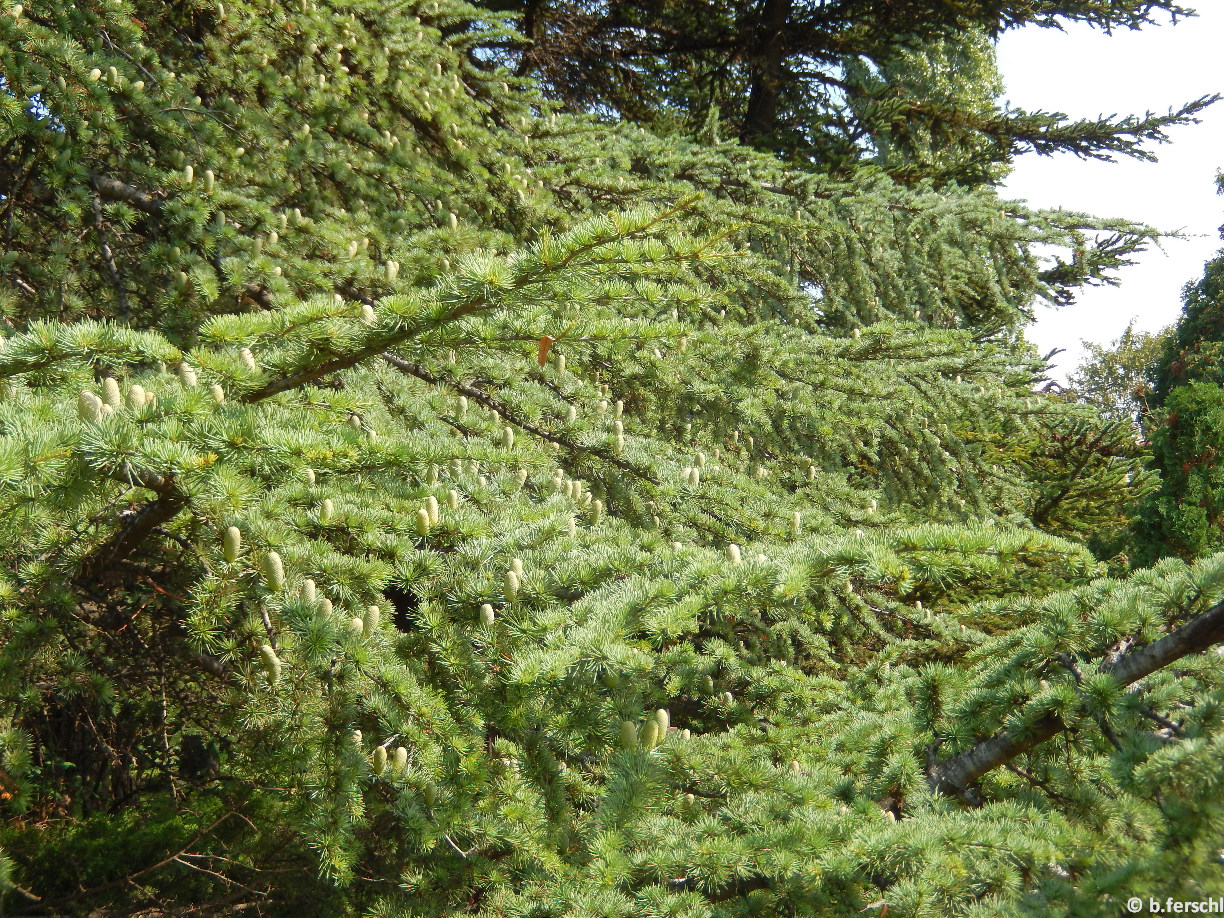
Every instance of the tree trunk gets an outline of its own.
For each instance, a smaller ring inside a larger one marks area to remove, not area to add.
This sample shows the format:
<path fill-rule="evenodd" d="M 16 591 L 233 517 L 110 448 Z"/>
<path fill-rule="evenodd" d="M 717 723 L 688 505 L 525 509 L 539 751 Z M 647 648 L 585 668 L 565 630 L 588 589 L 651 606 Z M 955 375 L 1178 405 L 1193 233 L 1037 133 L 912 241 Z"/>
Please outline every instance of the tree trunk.
<path fill-rule="evenodd" d="M 752 82 L 746 114 L 740 138 L 749 144 L 769 134 L 776 126 L 778 99 L 782 84 L 782 66 L 785 56 L 785 28 L 792 12 L 792 0 L 765 0 L 754 52 L 751 62 Z"/>

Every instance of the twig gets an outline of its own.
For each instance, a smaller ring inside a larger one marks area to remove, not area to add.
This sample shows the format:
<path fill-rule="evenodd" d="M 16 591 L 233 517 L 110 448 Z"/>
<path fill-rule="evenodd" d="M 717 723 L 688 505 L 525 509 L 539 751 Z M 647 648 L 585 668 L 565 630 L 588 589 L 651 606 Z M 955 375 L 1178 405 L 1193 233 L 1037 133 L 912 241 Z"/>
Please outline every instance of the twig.
<path fill-rule="evenodd" d="M 200 563 L 206 574 L 212 574 L 211 567 L 206 557 L 200 554 L 195 547 L 188 541 L 182 537 L 165 529 L 164 527 L 159 527 L 151 531 L 155 534 L 160 535 L 177 543 L 187 552 L 193 555 Z"/>
<path fill-rule="evenodd" d="M 268 609 L 266 606 L 261 606 L 260 609 L 262 622 L 273 650 L 279 649 L 275 632 L 273 628 Z"/>
<path fill-rule="evenodd" d="M 451 839 L 449 835 L 444 835 L 444 839 L 450 844 L 452 848 L 464 858 L 467 859 L 472 853 L 476 851 L 479 846 L 478 844 L 474 845 L 465 852 L 457 846 L 457 844 Z"/>
<path fill-rule="evenodd" d="M 1139 713 L 1143 716 L 1153 721 L 1171 733 L 1179 736 L 1183 734 L 1181 725 L 1160 714 L 1151 708 L 1142 708 Z"/>
<path fill-rule="evenodd" d="M 218 872 L 203 866 L 192 863 L 184 858 L 204 858 L 210 856 L 197 854 L 183 853 L 174 857 L 173 861 L 184 866 L 215 876 L 223 882 L 261 896 L 265 893 L 243 884 Z"/>
<path fill-rule="evenodd" d="M 106 236 L 103 224 L 101 202 L 99 194 L 95 192 L 92 201 L 93 221 L 98 237 L 104 264 L 117 297 L 121 319 L 126 323 L 130 321 L 130 311 L 122 280 L 117 268 L 113 253 Z"/>
<path fill-rule="evenodd" d="M 68 896 L 46 902 L 43 907 L 50 907 L 80 900 L 135 881 L 179 860 L 183 856 L 189 853 L 191 847 L 210 834 L 222 823 L 234 815 L 236 811 L 230 811 L 193 837 L 190 842 L 178 851 L 158 862 L 128 875 Z"/>

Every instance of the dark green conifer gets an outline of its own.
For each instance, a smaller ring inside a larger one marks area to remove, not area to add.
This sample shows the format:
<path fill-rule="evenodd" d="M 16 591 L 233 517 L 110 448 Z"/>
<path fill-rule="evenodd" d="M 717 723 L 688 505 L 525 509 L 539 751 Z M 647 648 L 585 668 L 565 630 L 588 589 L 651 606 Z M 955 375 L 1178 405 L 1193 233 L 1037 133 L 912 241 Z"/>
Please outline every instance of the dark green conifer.
<path fill-rule="evenodd" d="M 1151 465 L 1160 478 L 1160 488 L 1145 501 L 1135 527 L 1139 561 L 1149 563 L 1168 554 L 1191 560 L 1224 549 L 1224 423 L 1224 371 L 1220 360 L 1224 349 L 1224 253 L 1206 264 L 1202 279 L 1185 287 L 1183 314 L 1165 340 L 1163 353 L 1154 368 L 1155 384 L 1145 406 L 1144 423 L 1151 440 Z"/>

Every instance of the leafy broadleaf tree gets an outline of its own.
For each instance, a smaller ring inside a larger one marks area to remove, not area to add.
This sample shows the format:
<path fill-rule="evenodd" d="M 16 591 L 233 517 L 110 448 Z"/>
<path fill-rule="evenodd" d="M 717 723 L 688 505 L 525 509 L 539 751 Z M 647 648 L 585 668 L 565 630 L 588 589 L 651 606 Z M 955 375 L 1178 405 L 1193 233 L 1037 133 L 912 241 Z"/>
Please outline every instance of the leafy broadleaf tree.
<path fill-rule="evenodd" d="M 1054 430 L 1044 440 L 1049 482 L 1047 504 L 1039 504 L 1032 519 L 1040 525 L 1042 517 L 1071 510 L 1068 521 L 1080 527 L 1077 533 L 1099 557 L 1109 558 L 1121 571 L 1133 565 L 1135 558 L 1134 522 L 1143 503 L 1159 487 L 1160 475 L 1151 466 L 1151 445 L 1147 438 L 1153 416 L 1150 407 L 1161 357 L 1171 334 L 1171 328 L 1155 333 L 1136 332 L 1132 326 L 1107 347 L 1083 341 L 1087 360 L 1070 375 L 1064 396 L 1094 406 L 1100 418 L 1070 430 Z M 1113 480 L 1094 478 L 1094 471 Z"/>
<path fill-rule="evenodd" d="M 1086 352 L 1086 361 L 1069 376 L 1069 389 L 1074 397 L 1097 407 L 1104 418 L 1116 421 L 1126 421 L 1132 424 L 1140 436 L 1144 436 L 1144 425 L 1152 412 L 1149 403 L 1158 386 L 1157 375 L 1173 332 L 1171 327 L 1152 333 L 1135 331 L 1133 323 L 1107 347 L 1087 341 L 1081 342 Z"/>
<path fill-rule="evenodd" d="M 1095 440 L 1093 408 L 1033 393 L 1046 368 L 1021 336 L 1035 300 L 1063 302 L 1152 238 L 1146 227 L 1000 202 L 991 153 L 909 132 L 893 177 L 876 165 L 787 161 L 739 142 L 556 111 L 532 78 L 497 63 L 520 39 L 502 15 L 451 0 L 389 6 L 366 1 L 33 3 L 0 15 L 0 192 L 4 329 L 0 356 L 0 894 L 11 913 L 618 914 L 954 914 L 1084 912 L 1137 891 L 1218 892 L 1219 723 L 1224 562 L 1171 563 L 1111 581 L 1084 537 L 1143 484 Z M 895 50 L 919 56 L 925 40 L 974 42 L 1015 16 L 948 11 Z M 897 25 L 861 11 L 862 31 L 883 48 Z M 1145 20 L 1152 4 L 1111 4 L 1108 24 Z M 913 93 L 946 93 L 911 56 Z M 1065 3 L 1043 16 L 1104 16 L 1099 4 Z M 1066 254 L 1053 272 L 1035 254 L 1052 245 Z M 977 174 L 972 188 L 933 175 Z"/>

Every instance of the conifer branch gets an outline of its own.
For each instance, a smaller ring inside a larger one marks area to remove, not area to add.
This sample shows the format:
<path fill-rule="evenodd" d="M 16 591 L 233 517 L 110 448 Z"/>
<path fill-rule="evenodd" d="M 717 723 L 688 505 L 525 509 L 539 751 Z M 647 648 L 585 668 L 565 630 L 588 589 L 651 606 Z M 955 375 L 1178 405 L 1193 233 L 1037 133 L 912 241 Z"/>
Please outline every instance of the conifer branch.
<path fill-rule="evenodd" d="M 415 337 L 422 329 L 415 326 L 409 330 L 397 333 L 389 338 L 383 338 L 345 354 L 303 368 L 242 396 L 242 401 L 252 403 L 261 401 L 281 393 L 295 389 L 337 372 L 352 368 L 367 359 L 380 355 L 385 349 Z M 456 308 L 434 324 L 440 326 L 489 307 L 488 302 L 481 297 Z"/>
<path fill-rule="evenodd" d="M 1066 722 L 1058 714 L 1048 714 L 1022 729 L 1001 731 L 930 769 L 928 777 L 933 790 L 977 804 L 979 800 L 970 785 L 986 773 L 1009 762 L 1068 729 Z M 1122 686 L 1128 686 L 1188 655 L 1201 652 L 1224 640 L 1224 600 L 1188 623 L 1150 644 L 1122 655 L 1114 662 L 1104 662 L 1097 671 L 1110 675 Z"/>
<path fill-rule="evenodd" d="M 90 177 L 95 190 L 104 200 L 126 203 L 151 216 L 160 216 L 164 208 L 163 202 L 142 190 L 116 179 L 94 173 Z"/>
<path fill-rule="evenodd" d="M 657 484 L 658 480 L 646 471 L 624 460 L 607 450 L 583 445 L 552 433 L 532 423 L 478 389 L 453 380 L 442 379 L 423 367 L 388 352 L 381 355 L 387 363 L 404 373 L 432 385 L 444 385 L 466 396 L 516 426 L 548 442 L 556 444 L 568 450 L 593 455 L 612 465 L 652 484 Z"/>
<path fill-rule="evenodd" d="M 379 356 L 387 349 L 409 341 L 428 330 L 445 326 L 471 315 L 501 307 L 501 302 L 490 298 L 486 291 L 466 298 L 452 298 L 443 314 L 430 314 L 427 320 L 376 339 L 352 351 L 300 369 L 242 396 L 243 402 L 254 403 L 310 383 L 325 376 L 351 368 L 370 358 Z M 693 194 L 626 231 L 616 220 L 613 232 L 598 232 L 591 238 L 574 245 L 553 261 L 543 254 L 533 268 L 524 272 L 505 289 L 505 293 L 518 292 L 575 266 L 583 256 L 618 241 L 645 235 L 690 207 L 697 196 Z M 691 251 L 659 255 L 651 259 L 652 264 L 687 262 L 701 256 L 711 258 L 705 251 L 720 241 L 727 233 L 721 232 L 712 235 Z M 634 260 L 620 258 L 608 262 L 619 265 L 639 264 Z"/>
<path fill-rule="evenodd" d="M 168 490 L 158 498 L 131 514 L 128 525 L 116 533 L 82 565 L 75 579 L 80 582 L 94 582 L 107 569 L 130 556 L 153 530 L 173 519 L 186 505 L 186 499 L 175 492 Z"/>

